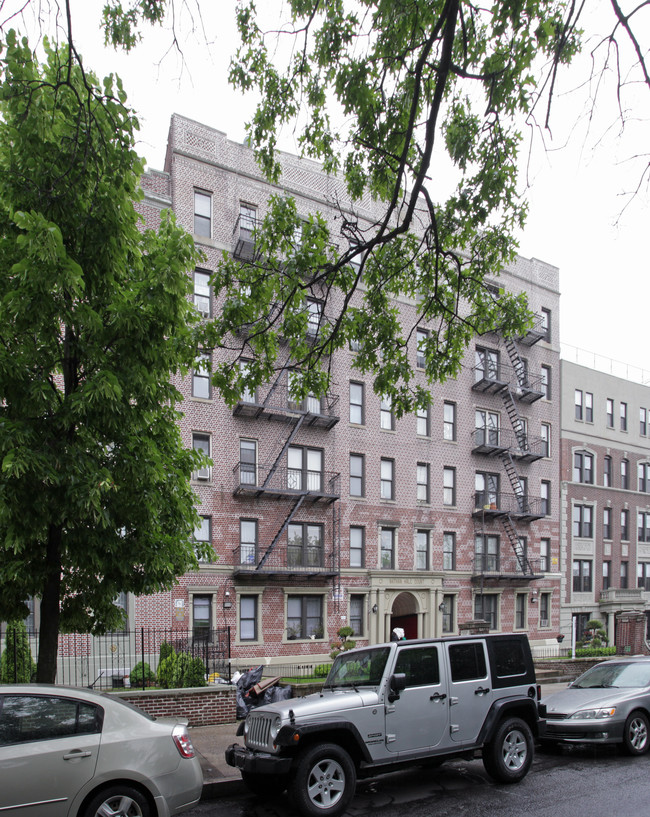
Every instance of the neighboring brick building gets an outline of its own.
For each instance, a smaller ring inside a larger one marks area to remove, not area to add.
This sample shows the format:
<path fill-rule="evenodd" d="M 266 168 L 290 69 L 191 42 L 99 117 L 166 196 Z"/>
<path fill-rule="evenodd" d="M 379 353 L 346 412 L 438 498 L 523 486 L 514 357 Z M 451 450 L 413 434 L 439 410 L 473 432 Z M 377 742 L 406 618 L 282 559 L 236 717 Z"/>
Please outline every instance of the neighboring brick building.
<path fill-rule="evenodd" d="M 561 544 L 563 569 L 562 614 L 561 631 L 571 635 L 575 619 L 576 636 L 579 640 L 589 619 L 601 619 L 612 643 L 615 638 L 615 617 L 618 612 L 650 612 L 650 387 L 563 360 L 561 364 L 562 415 L 561 426 L 561 493 L 563 510 Z"/>
<path fill-rule="evenodd" d="M 180 579 L 174 591 L 138 599 L 129 606 L 132 625 L 190 628 L 232 626 L 234 658 L 326 656 L 341 624 L 353 625 L 357 644 L 388 639 L 394 626 L 401 626 L 411 638 L 457 632 L 464 622 L 484 616 L 495 630 L 527 630 L 533 643 L 554 643 L 559 626 L 560 579 L 559 566 L 559 294 L 558 269 L 538 261 L 519 258 L 497 281 L 510 292 L 526 291 L 532 309 L 540 316 L 539 325 L 516 344 L 493 334 L 476 339 L 467 352 L 462 374 L 454 381 L 434 386 L 431 411 L 397 420 L 372 389 L 370 380 L 353 367 L 354 351 L 338 352 L 332 362 L 334 393 L 293 406 L 288 397 L 288 373 L 230 409 L 211 391 L 206 370 L 198 369 L 179 386 L 184 395 L 182 431 L 187 443 L 208 451 L 214 464 L 194 479 L 204 523 L 197 535 L 211 540 L 215 559 Z M 325 175 L 314 162 L 283 154 L 282 188 L 264 182 L 249 147 L 231 142 L 223 133 L 178 116 L 173 116 L 164 173 L 149 171 L 143 179 L 145 216 L 153 224 L 161 207 L 173 207 L 179 223 L 192 232 L 206 254 L 205 265 L 194 273 L 195 304 L 207 316 L 218 308 L 207 282 L 223 251 L 244 257 L 252 250 L 251 228 L 264 213 L 269 194 L 285 191 L 294 196 L 301 216 L 319 209 L 338 232 L 336 203 L 347 201 L 342 183 Z M 398 305 L 406 321 L 414 317 L 416 304 L 405 297 Z M 372 221 L 371 203 L 363 202 L 353 210 L 361 220 Z"/>

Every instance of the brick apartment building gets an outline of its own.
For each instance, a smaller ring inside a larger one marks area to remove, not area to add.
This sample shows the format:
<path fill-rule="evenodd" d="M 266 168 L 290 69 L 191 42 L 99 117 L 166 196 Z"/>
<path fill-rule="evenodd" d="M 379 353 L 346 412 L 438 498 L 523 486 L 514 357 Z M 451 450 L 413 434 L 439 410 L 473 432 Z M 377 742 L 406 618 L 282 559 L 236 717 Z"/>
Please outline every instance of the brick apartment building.
<path fill-rule="evenodd" d="M 402 626 L 408 638 L 455 633 L 469 620 L 485 618 L 493 630 L 527 630 L 534 644 L 554 643 L 560 624 L 560 566 L 559 447 L 560 443 L 559 286 L 557 269 L 538 261 L 518 258 L 495 283 L 512 292 L 525 291 L 540 323 L 516 343 L 494 333 L 476 339 L 467 352 L 461 375 L 454 381 L 434 386 L 430 410 L 398 419 L 354 366 L 355 350 L 337 352 L 332 361 L 333 393 L 295 405 L 289 395 L 289 370 L 230 409 L 210 388 L 209 367 L 224 350 L 207 351 L 203 364 L 179 385 L 184 397 L 182 431 L 187 444 L 208 452 L 213 464 L 193 479 L 203 523 L 196 536 L 211 541 L 215 557 L 181 579 L 173 591 L 129 601 L 130 624 L 197 629 L 231 626 L 234 658 L 326 657 L 339 626 L 351 625 L 358 644 L 388 639 L 394 626 Z M 272 192 L 293 195 L 301 216 L 320 210 L 335 231 L 345 190 L 311 161 L 283 154 L 282 188 L 269 185 L 262 177 L 249 147 L 229 141 L 223 133 L 176 115 L 172 119 L 164 172 L 149 171 L 143 180 L 145 217 L 153 224 L 162 208 L 171 207 L 205 252 L 205 263 L 194 272 L 194 302 L 207 319 L 218 308 L 208 280 L 224 251 L 244 259 L 254 251 L 252 231 Z M 415 320 L 416 304 L 405 297 L 397 304 L 405 321 Z M 354 219 L 373 222 L 371 203 L 354 207 Z M 417 362 L 417 338 L 428 331 L 424 325 L 414 332 L 412 354 Z M 314 304 L 315 332 L 319 305 Z"/>
<path fill-rule="evenodd" d="M 562 511 L 561 544 L 563 575 L 561 630 L 568 634 L 574 629 L 579 640 L 589 619 L 601 619 L 612 644 L 615 638 L 615 615 L 621 613 L 639 612 L 646 616 L 646 639 L 650 612 L 650 387 L 563 360 L 561 364 L 561 500 Z"/>

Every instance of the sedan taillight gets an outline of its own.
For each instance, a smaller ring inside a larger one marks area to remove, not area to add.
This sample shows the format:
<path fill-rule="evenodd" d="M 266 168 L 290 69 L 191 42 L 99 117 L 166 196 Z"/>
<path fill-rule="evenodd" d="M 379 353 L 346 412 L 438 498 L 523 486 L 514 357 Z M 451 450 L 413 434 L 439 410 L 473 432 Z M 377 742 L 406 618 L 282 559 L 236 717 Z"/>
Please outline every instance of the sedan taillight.
<path fill-rule="evenodd" d="M 183 725 L 176 725 L 173 729 L 172 734 L 173 740 L 181 756 L 185 758 L 193 758 L 195 753 L 187 727 Z"/>

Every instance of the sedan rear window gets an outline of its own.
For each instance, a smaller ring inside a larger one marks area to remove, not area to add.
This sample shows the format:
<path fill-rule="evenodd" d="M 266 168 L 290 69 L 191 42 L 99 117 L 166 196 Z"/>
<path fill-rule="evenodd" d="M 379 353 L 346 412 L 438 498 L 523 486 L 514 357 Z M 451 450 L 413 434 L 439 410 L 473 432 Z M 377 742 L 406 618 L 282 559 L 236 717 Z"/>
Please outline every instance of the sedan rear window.
<path fill-rule="evenodd" d="M 8 694 L 0 696 L 0 746 L 51 739 L 81 734 L 91 734 L 101 732 L 103 716 L 103 709 L 90 703 L 64 697 Z"/>

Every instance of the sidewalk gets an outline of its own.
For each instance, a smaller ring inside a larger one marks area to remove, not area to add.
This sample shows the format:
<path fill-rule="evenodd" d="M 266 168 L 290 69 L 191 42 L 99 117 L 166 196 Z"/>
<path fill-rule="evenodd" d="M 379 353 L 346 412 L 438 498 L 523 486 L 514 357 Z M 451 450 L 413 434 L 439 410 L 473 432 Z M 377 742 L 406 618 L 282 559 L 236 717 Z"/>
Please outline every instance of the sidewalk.
<path fill-rule="evenodd" d="M 204 727 L 195 727 L 190 729 L 191 738 L 200 761 L 203 772 L 204 782 L 202 800 L 209 800 L 242 792 L 246 790 L 238 770 L 227 765 L 225 761 L 225 749 L 232 743 L 238 742 L 243 745 L 243 737 L 237 737 L 238 721 L 229 724 Z M 566 688 L 568 681 L 556 683 L 541 683 L 542 698 Z"/>

